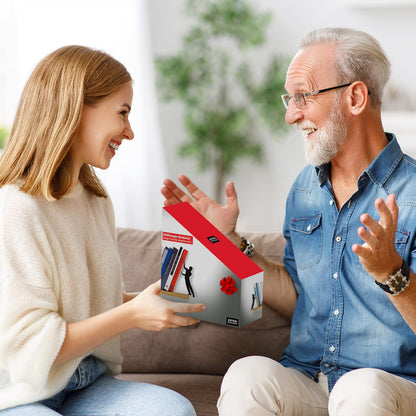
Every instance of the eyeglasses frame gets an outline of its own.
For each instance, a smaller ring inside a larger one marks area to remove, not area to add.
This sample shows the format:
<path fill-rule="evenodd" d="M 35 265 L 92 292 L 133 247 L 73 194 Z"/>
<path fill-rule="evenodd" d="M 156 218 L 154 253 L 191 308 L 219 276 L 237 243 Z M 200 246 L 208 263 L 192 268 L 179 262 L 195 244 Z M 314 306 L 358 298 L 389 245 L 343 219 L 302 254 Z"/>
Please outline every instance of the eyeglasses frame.
<path fill-rule="evenodd" d="M 303 99 L 303 105 L 299 105 L 294 99 L 295 104 L 298 108 L 302 108 L 306 106 L 306 97 L 307 97 L 323 93 L 332 90 L 349 86 L 354 82 L 349 82 L 351 83 L 348 83 L 332 87 L 326 88 L 311 92 L 297 92 L 291 95 L 285 94 L 281 95 L 282 100 L 285 107 L 287 110 L 289 103 L 289 99 L 294 97 L 295 94 L 300 94 L 300 95 Z M 370 92 L 369 90 L 369 94 L 371 94 Z M 287 98 L 287 103 L 286 101 Z"/>

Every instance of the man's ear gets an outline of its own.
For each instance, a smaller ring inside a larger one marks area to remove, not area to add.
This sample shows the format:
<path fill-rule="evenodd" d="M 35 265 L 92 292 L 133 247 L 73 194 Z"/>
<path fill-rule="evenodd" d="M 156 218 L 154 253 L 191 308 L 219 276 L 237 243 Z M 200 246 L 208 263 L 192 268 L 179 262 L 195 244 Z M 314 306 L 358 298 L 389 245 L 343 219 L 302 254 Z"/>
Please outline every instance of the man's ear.
<path fill-rule="evenodd" d="M 352 83 L 348 89 L 347 101 L 351 114 L 356 115 L 360 115 L 369 104 L 369 97 L 370 93 L 365 83 L 361 81 L 357 81 Z"/>

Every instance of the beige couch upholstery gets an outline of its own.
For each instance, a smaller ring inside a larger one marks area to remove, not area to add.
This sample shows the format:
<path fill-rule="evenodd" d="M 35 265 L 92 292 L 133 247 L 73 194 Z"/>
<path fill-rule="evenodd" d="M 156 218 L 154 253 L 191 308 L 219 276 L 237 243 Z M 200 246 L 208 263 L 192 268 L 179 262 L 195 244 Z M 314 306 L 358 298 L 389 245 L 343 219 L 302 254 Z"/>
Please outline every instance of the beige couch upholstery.
<path fill-rule="evenodd" d="M 232 328 L 200 321 L 196 326 L 165 330 L 159 333 L 140 330 L 130 331 L 122 335 L 122 350 L 124 358 L 123 372 L 119 378 L 149 382 L 170 388 L 186 396 L 193 404 L 199 416 L 217 415 L 216 403 L 219 393 L 222 378 L 227 369 L 235 360 L 248 355 L 262 355 L 278 360 L 283 350 L 289 341 L 289 323 L 265 305 L 262 318 L 242 328 Z M 127 291 L 139 291 L 160 278 L 161 232 L 130 229 L 118 229 L 118 243 L 123 269 L 123 278 Z M 284 242 L 282 235 L 272 234 L 246 233 L 247 238 L 255 243 L 257 249 L 270 258 L 276 261 L 282 261 Z"/>

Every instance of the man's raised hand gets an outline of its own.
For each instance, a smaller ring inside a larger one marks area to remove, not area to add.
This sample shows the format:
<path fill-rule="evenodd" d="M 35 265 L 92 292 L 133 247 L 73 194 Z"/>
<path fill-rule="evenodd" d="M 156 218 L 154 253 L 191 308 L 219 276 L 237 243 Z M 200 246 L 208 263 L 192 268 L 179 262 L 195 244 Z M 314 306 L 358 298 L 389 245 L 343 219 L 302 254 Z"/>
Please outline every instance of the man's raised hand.
<path fill-rule="evenodd" d="M 239 210 L 237 199 L 237 194 L 233 182 L 228 182 L 225 188 L 226 200 L 226 204 L 222 206 L 204 193 L 185 175 L 179 175 L 178 179 L 188 192 L 187 194 L 174 183 L 171 179 L 164 179 L 164 185 L 160 191 L 165 198 L 164 205 L 167 206 L 183 202 L 188 202 L 224 234 L 229 237 L 235 231 Z"/>

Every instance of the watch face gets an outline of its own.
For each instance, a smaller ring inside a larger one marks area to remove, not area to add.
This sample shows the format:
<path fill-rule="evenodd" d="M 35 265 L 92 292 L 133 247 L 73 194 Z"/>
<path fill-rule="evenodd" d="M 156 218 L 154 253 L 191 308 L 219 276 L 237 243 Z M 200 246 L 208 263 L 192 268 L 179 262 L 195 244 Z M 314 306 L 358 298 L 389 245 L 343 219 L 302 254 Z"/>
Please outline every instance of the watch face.
<path fill-rule="evenodd" d="M 399 293 L 404 290 L 407 286 L 408 285 L 408 281 L 400 272 L 390 279 L 390 280 L 387 284 L 392 292 L 395 293 Z"/>

